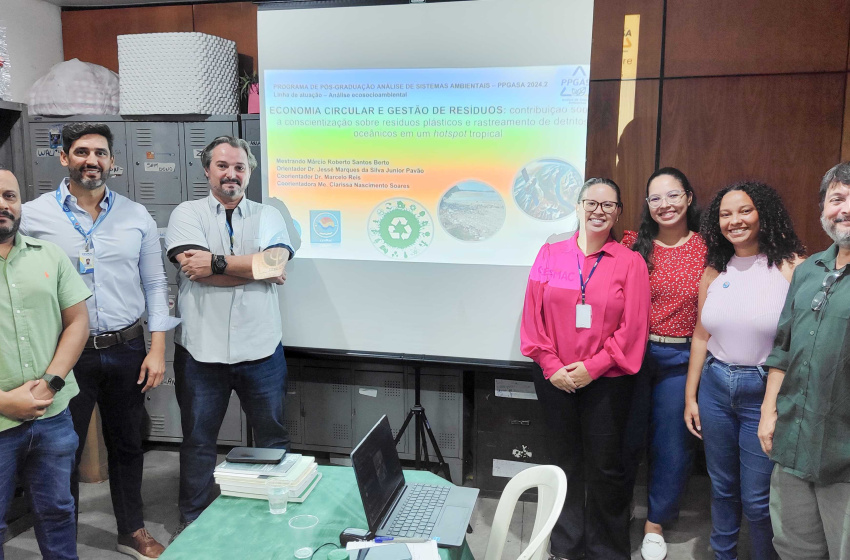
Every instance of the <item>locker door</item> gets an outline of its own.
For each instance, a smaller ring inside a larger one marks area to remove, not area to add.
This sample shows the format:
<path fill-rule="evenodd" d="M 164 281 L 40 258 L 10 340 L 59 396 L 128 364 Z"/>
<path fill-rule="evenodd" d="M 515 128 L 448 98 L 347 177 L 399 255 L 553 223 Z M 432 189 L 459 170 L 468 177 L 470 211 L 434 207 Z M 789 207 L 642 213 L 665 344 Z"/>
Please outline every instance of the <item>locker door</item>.
<path fill-rule="evenodd" d="M 234 122 L 209 121 L 211 122 L 190 122 L 182 123 L 185 149 L 183 155 L 186 172 L 186 183 L 188 187 L 188 200 L 195 200 L 205 198 L 209 192 L 209 187 L 200 156 L 203 149 L 214 139 L 222 135 L 234 136 Z"/>
<path fill-rule="evenodd" d="M 262 202 L 262 149 L 260 141 L 260 123 L 259 118 L 243 118 L 242 125 L 242 138 L 248 142 L 251 148 L 251 151 L 257 161 L 257 168 L 252 172 L 246 192 L 248 199 L 258 202 Z"/>
<path fill-rule="evenodd" d="M 127 127 L 132 165 L 132 174 L 134 201 L 144 204 L 178 204 L 184 200 L 183 175 L 180 146 L 180 138 L 179 123 L 153 122 L 127 122 Z"/>
<path fill-rule="evenodd" d="M 304 366 L 302 370 L 303 376 L 298 382 L 301 390 L 304 414 L 304 444 L 338 447 L 349 449 L 352 447 L 352 437 L 351 370 L 347 368 L 319 367 Z"/>
<path fill-rule="evenodd" d="M 59 155 L 61 148 L 61 133 L 62 123 L 48 122 L 30 122 L 30 140 L 33 165 L 33 179 L 36 197 L 55 190 L 62 179 L 67 176 L 67 169 L 61 165 Z"/>
<path fill-rule="evenodd" d="M 111 170 L 110 177 L 107 181 L 107 186 L 112 190 L 126 197 L 131 197 L 130 190 L 130 182 L 128 164 L 128 155 L 126 133 L 126 124 L 123 122 L 107 122 L 106 124 L 112 133 L 113 137 L 113 145 L 112 154 L 114 158 L 113 166 Z"/>
<path fill-rule="evenodd" d="M 393 437 L 397 436 L 408 411 L 405 407 L 404 390 L 404 375 L 400 368 L 397 372 L 377 365 L 371 365 L 355 371 L 355 386 L 352 392 L 352 399 L 354 408 L 353 431 L 353 442 L 359 442 L 383 415 L 387 415 L 391 426 Z M 407 449 L 407 439 L 402 437 L 397 446 L 398 453 L 405 453 Z"/>
<path fill-rule="evenodd" d="M 176 284 L 177 281 L 178 269 L 167 257 L 163 241 L 164 233 L 167 227 L 171 212 L 175 209 L 177 205 L 144 204 L 145 207 L 156 223 L 160 234 L 162 249 L 162 257 L 165 271 L 169 284 Z"/>

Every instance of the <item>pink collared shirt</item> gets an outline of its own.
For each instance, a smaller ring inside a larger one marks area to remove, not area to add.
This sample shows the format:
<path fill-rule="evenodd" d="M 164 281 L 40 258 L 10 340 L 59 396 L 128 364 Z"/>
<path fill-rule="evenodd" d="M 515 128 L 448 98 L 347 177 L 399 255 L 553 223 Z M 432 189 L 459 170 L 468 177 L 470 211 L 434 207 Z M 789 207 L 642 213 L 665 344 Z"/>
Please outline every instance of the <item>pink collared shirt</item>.
<path fill-rule="evenodd" d="M 542 247 L 530 272 L 521 322 L 521 352 L 540 365 L 547 379 L 565 365 L 582 361 L 592 379 L 634 374 L 640 370 L 649 333 L 650 291 L 647 267 L 641 256 L 609 238 L 600 251 L 603 255 L 589 282 L 587 278 L 600 252 L 585 256 L 578 247 L 576 234 L 570 239 Z M 586 303 L 592 306 L 592 323 L 590 328 L 576 328 L 576 305 L 581 303 L 578 261 L 586 284 Z"/>

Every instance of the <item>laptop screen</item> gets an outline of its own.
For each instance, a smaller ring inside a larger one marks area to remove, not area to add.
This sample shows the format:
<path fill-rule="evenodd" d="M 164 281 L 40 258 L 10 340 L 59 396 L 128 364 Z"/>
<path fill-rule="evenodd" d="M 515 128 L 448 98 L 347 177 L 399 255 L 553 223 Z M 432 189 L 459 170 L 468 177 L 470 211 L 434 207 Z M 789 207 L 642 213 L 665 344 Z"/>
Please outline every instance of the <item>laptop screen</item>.
<path fill-rule="evenodd" d="M 387 417 L 385 414 L 352 452 L 351 457 L 370 531 L 374 532 L 392 504 L 397 492 L 402 489 L 405 483 L 400 461 Z"/>

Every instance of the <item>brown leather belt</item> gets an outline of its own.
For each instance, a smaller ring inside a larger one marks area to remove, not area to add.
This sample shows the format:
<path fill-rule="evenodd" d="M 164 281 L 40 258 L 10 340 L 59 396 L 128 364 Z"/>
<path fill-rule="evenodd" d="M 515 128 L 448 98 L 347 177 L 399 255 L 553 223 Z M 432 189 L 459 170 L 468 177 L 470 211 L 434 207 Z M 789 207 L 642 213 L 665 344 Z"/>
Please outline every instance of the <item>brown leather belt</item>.
<path fill-rule="evenodd" d="M 137 338 L 143 336 L 144 329 L 138 320 L 134 324 L 124 329 L 100 334 L 89 337 L 85 345 L 85 349 L 105 349 Z"/>

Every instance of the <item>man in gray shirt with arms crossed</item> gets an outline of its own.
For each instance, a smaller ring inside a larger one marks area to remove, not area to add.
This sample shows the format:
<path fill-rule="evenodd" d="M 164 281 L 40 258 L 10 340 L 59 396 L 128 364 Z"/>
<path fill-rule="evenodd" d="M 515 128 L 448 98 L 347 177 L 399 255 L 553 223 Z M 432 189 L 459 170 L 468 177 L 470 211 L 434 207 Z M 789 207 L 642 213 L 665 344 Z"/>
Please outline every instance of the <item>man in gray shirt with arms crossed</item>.
<path fill-rule="evenodd" d="M 174 537 L 199 516 L 212 499 L 213 474 L 216 458 L 216 438 L 228 405 L 231 391 L 235 389 L 254 432 L 257 447 L 288 448 L 289 436 L 285 427 L 283 402 L 286 382 L 286 364 L 281 342 L 282 330 L 277 289 L 286 279 L 285 265 L 294 254 L 283 217 L 274 207 L 247 200 L 243 194 L 256 162 L 244 140 L 222 135 L 210 143 L 200 155 L 212 192 L 204 199 L 181 203 L 171 215 L 165 241 L 169 257 L 180 266 L 177 309 L 182 321 L 175 334 L 175 380 L 184 439 L 180 450 L 180 524 Z"/>

